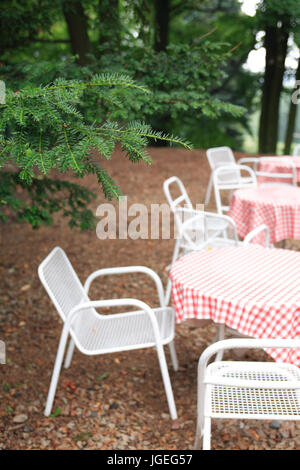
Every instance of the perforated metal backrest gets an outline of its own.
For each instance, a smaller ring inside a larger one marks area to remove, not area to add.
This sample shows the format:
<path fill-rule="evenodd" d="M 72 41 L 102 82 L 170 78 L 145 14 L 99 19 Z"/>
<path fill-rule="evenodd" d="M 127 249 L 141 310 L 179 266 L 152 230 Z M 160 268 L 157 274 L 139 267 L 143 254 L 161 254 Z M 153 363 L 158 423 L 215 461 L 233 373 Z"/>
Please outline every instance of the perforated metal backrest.
<path fill-rule="evenodd" d="M 228 164 L 231 165 L 236 163 L 234 155 L 232 151 L 229 147 L 225 146 L 221 147 L 219 147 L 207 149 L 207 152 L 206 152 L 209 164 L 212 170 L 220 166 L 224 166 Z"/>
<path fill-rule="evenodd" d="M 65 320 L 72 308 L 79 304 L 80 302 L 89 300 L 81 283 L 70 262 L 66 254 L 60 247 L 55 247 L 43 261 L 38 268 L 38 273 L 41 281 L 63 320 Z"/>
<path fill-rule="evenodd" d="M 215 183 L 221 186 L 224 185 L 235 185 L 239 188 L 239 185 L 249 186 L 253 185 L 254 187 L 257 183 L 255 172 L 250 167 L 243 165 L 239 165 L 235 164 L 234 166 L 221 166 L 216 169 L 214 173 L 214 179 Z M 241 172 L 247 173 L 247 179 L 245 180 Z"/>
<path fill-rule="evenodd" d="M 192 208 L 192 203 L 182 182 L 178 177 L 173 176 L 164 181 L 163 188 L 166 197 L 169 204 L 174 215 L 175 220 L 178 230 L 182 224 L 184 217 L 184 213 L 181 211 L 184 209 Z M 172 197 L 170 190 L 170 185 L 177 186 L 178 194 L 180 195 L 176 197 Z"/>
<path fill-rule="evenodd" d="M 192 207 L 192 203 L 182 182 L 178 177 L 174 176 L 171 177 L 164 181 L 163 188 L 168 202 L 172 210 L 173 211 L 174 211 L 179 207 L 184 207 L 188 206 Z M 179 190 L 180 195 L 178 197 L 174 198 L 172 196 L 170 191 L 170 187 L 171 185 L 175 186 L 176 185 Z"/>
<path fill-rule="evenodd" d="M 294 147 L 293 156 L 300 156 L 300 144 L 298 144 Z"/>

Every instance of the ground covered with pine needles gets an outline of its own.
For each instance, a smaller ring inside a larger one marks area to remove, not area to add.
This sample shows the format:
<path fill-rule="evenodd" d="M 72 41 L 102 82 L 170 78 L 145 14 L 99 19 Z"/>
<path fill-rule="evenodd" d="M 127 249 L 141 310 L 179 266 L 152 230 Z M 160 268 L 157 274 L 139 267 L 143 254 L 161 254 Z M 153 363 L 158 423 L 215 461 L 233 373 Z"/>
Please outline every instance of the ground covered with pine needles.
<path fill-rule="evenodd" d="M 155 350 L 147 350 L 91 357 L 75 352 L 71 368 L 62 370 L 51 417 L 45 418 L 43 412 L 62 325 L 56 312 L 37 276 L 38 265 L 54 246 L 60 246 L 65 250 L 81 280 L 84 281 L 90 272 L 103 267 L 145 264 L 159 273 L 165 285 L 167 281 L 166 266 L 170 263 L 174 240 L 99 240 L 94 232 L 70 231 L 65 220 L 58 216 L 52 226 L 34 230 L 24 224 L 18 224 L 12 216 L 1 231 L 0 259 L 1 287 L 0 293 L 1 315 L 0 339 L 7 343 L 7 364 L 0 367 L 0 449 L 192 449 L 196 422 L 197 363 L 202 350 L 213 341 L 215 330 L 214 324 L 200 330 L 183 324 L 176 326 L 176 346 L 180 367 L 178 373 L 172 370 L 168 349 L 166 351 L 172 384 L 179 417 L 176 429 L 172 428 Z M 165 202 L 162 186 L 164 180 L 173 175 L 179 176 L 185 184 L 193 203 L 203 203 L 209 175 L 205 152 L 166 148 L 152 148 L 153 165 L 147 166 L 143 163 L 132 165 L 118 151 L 105 167 L 128 197 L 128 203 L 159 204 Z M 212 423 L 212 449 L 300 449 L 299 424 L 289 423 L 226 420 Z M 112 279 L 104 278 L 93 286 L 91 293 L 92 299 L 126 297 L 136 297 L 156 307 L 157 301 L 153 286 L 144 276 L 122 277 Z M 106 202 L 94 178 L 90 176 L 79 182 L 96 192 L 98 196 L 91 207 L 95 211 L 99 204 Z M 263 352 L 253 351 L 245 356 L 250 360 L 269 360 Z M 296 242 L 287 241 L 287 248 L 300 249 Z M 214 210 L 214 200 L 209 209 Z"/>

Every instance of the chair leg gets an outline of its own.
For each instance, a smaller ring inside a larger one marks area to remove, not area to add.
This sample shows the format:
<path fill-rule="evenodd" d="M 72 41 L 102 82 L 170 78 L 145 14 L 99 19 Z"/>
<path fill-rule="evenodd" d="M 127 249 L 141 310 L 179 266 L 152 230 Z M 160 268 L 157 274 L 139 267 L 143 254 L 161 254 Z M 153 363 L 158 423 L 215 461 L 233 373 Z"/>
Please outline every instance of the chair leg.
<path fill-rule="evenodd" d="M 72 338 L 71 337 L 67 351 L 67 353 L 65 358 L 64 367 L 68 369 L 71 363 L 74 351 L 75 345 L 75 344 Z"/>
<path fill-rule="evenodd" d="M 46 417 L 50 415 L 54 399 L 57 385 L 60 373 L 62 363 L 66 345 L 68 334 L 68 330 L 65 325 L 62 332 L 58 349 L 55 363 L 53 371 L 47 399 L 45 410 L 44 413 Z"/>
<path fill-rule="evenodd" d="M 168 306 L 170 301 L 171 291 L 171 281 L 169 278 L 168 280 L 165 296 L 165 305 Z"/>
<path fill-rule="evenodd" d="M 177 419 L 177 412 L 174 398 L 171 384 L 168 369 L 163 347 L 160 343 L 156 347 L 162 376 L 165 390 L 167 398 L 169 409 L 171 417 L 173 420 Z"/>
<path fill-rule="evenodd" d="M 225 324 L 220 324 L 219 323 L 218 328 L 215 341 L 219 341 L 224 340 L 225 336 Z M 224 351 L 222 350 L 223 351 L 219 351 L 216 355 L 215 361 L 221 361 L 223 357 Z"/>
<path fill-rule="evenodd" d="M 199 372 L 198 374 L 197 399 L 197 418 L 196 433 L 194 445 L 194 449 L 196 450 L 200 450 L 201 448 L 201 443 L 203 439 L 204 417 L 205 402 L 206 392 L 206 386 L 203 382 L 199 380 Z"/>
<path fill-rule="evenodd" d="M 205 205 L 207 205 L 209 203 L 211 196 L 213 180 L 212 178 L 212 174 L 211 173 L 210 177 L 206 193 L 205 200 Z"/>
<path fill-rule="evenodd" d="M 209 417 L 205 417 L 204 419 L 203 438 L 203 450 L 210 450 L 211 448 L 211 418 Z"/>
<path fill-rule="evenodd" d="M 194 446 L 194 450 L 199 450 L 201 449 L 202 433 L 202 428 L 200 424 L 201 423 L 197 423 L 197 426 L 195 439 Z"/>
<path fill-rule="evenodd" d="M 179 366 L 174 341 L 173 341 L 167 346 L 169 346 L 170 354 L 172 362 L 173 368 L 176 371 L 178 371 Z"/>
<path fill-rule="evenodd" d="M 172 266 L 176 260 L 177 260 L 180 248 L 180 238 L 176 239 L 176 240 L 173 254 L 171 264 L 170 266 L 173 267 Z M 168 306 L 170 301 L 171 291 L 171 281 L 169 277 L 168 281 L 165 296 L 165 305 Z"/>
<path fill-rule="evenodd" d="M 219 189 L 215 186 L 214 185 L 214 189 L 215 199 L 216 203 L 217 213 L 222 215 L 223 213 L 222 206 L 222 202 L 220 193 Z"/>

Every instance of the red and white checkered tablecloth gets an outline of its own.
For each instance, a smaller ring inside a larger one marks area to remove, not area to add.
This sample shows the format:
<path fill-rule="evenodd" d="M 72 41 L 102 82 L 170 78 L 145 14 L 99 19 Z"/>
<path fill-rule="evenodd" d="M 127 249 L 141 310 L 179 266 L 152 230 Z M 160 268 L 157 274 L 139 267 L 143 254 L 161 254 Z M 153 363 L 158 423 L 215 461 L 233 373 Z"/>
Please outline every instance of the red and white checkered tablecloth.
<path fill-rule="evenodd" d="M 286 239 L 300 239 L 300 188 L 290 185 L 269 185 L 271 186 L 247 188 L 236 190 L 232 196 L 228 215 L 235 221 L 239 236 L 243 238 L 252 230 L 262 224 L 266 224 L 269 228 L 270 232 L 270 243 L 274 243 Z M 258 243 L 264 245 L 264 234 L 262 233 L 253 239 L 253 243 Z"/>
<path fill-rule="evenodd" d="M 210 319 L 217 323 L 225 324 L 245 335 L 256 338 L 300 338 L 300 252 L 271 248 L 265 248 L 258 245 L 250 245 L 246 247 L 224 247 L 207 250 L 196 251 L 182 257 L 173 264 L 170 273 L 172 284 L 172 297 L 175 310 L 177 324 L 192 318 L 203 319 Z M 288 362 L 300 366 L 300 350 L 271 349 L 267 351 L 275 361 Z"/>
<path fill-rule="evenodd" d="M 296 168 L 296 180 L 298 184 L 300 181 L 300 157 L 294 156 L 296 157 L 290 156 L 284 156 L 280 157 L 268 158 L 265 160 L 261 160 L 258 167 L 258 171 L 270 173 L 291 173 L 291 167 L 288 162 L 290 162 L 294 164 Z M 292 181 L 288 179 L 284 180 L 280 178 L 270 178 L 262 176 L 258 176 L 258 183 L 269 182 L 288 182 L 292 183 Z"/>

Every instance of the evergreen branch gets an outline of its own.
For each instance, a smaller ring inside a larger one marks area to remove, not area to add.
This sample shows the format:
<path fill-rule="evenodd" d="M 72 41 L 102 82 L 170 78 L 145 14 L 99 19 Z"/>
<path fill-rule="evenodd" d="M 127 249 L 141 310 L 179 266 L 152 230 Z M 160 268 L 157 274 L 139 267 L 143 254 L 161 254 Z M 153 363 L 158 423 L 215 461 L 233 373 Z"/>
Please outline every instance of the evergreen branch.
<path fill-rule="evenodd" d="M 43 170 L 43 173 L 46 173 L 46 170 L 42 154 L 42 132 L 40 129 L 39 144 L 39 153 L 42 166 Z"/>
<path fill-rule="evenodd" d="M 185 148 L 189 150 L 192 150 L 192 144 L 189 143 L 182 139 L 176 138 L 177 137 L 167 135 L 160 132 L 154 131 L 143 131 L 143 129 L 139 127 L 132 127 L 131 129 L 130 127 L 130 132 L 136 133 L 136 134 L 149 139 L 160 140 L 181 145 Z M 115 132 L 121 134 L 128 134 L 129 130 L 127 129 L 128 128 L 124 129 L 116 128 L 118 129 L 109 129 L 110 131 Z M 102 136 L 103 135 L 107 135 L 106 136 L 110 135 L 110 134 L 106 132 L 106 133 L 101 130 L 106 128 L 103 125 L 103 128 L 98 128 L 98 132 L 100 132 Z"/>
<path fill-rule="evenodd" d="M 70 155 L 71 155 L 72 161 L 73 161 L 76 168 L 79 173 L 81 173 L 81 169 L 80 169 L 72 151 L 71 146 L 70 146 L 67 134 L 66 129 L 67 128 L 63 127 L 63 131 L 66 144 Z"/>
<path fill-rule="evenodd" d="M 109 75 L 104 74 L 93 77 L 95 78 L 88 82 L 82 82 L 78 81 L 71 83 L 63 83 L 42 88 L 46 91 L 53 91 L 59 89 L 65 89 L 80 88 L 85 89 L 93 87 L 104 86 L 112 86 L 129 87 L 137 89 L 145 93 L 151 93 L 145 86 L 138 85 L 129 77 L 125 75 L 119 75 L 117 74 L 113 75 Z"/>

